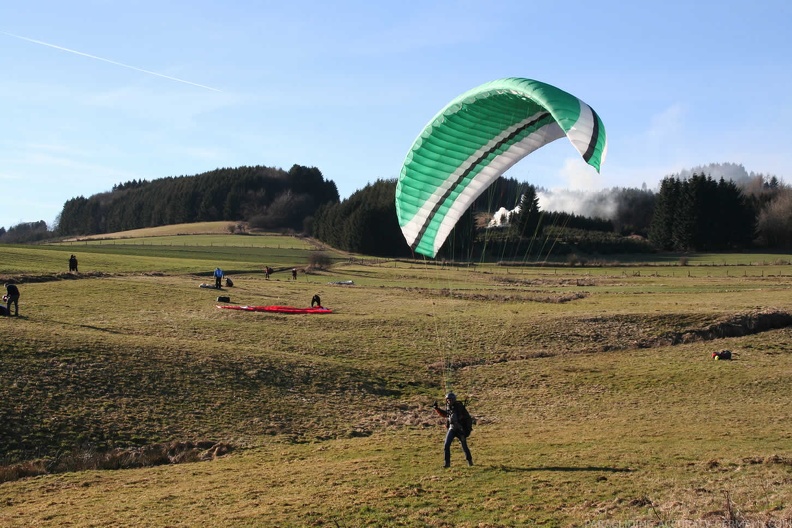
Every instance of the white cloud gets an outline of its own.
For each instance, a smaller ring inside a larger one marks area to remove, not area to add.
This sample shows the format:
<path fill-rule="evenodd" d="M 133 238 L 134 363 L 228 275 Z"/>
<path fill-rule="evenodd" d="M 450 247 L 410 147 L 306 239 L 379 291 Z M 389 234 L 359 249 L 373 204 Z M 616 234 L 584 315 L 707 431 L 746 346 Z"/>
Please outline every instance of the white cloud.
<path fill-rule="evenodd" d="M 592 167 L 587 164 L 583 159 L 579 158 L 567 158 L 559 172 L 559 178 L 563 183 L 560 187 L 567 188 L 573 190 L 593 190 L 601 188 L 604 182 L 603 177 Z"/>
<path fill-rule="evenodd" d="M 645 133 L 645 137 L 649 140 L 655 142 L 671 140 L 678 136 L 680 131 L 684 128 L 684 124 L 686 112 L 684 105 L 676 102 L 661 112 L 652 116 L 649 127 Z"/>

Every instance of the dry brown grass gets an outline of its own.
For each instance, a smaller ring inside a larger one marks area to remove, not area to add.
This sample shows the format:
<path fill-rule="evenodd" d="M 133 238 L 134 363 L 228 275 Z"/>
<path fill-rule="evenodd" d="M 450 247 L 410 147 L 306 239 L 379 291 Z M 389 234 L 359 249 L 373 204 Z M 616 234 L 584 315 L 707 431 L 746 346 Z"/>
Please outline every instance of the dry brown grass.
<path fill-rule="evenodd" d="M 230 234 L 232 234 L 238 230 L 239 222 L 218 221 L 214 222 L 204 222 L 185 224 L 178 224 L 131 230 L 115 233 L 110 233 L 85 236 L 63 240 L 67 242 L 90 240 L 95 240 L 139 238 L 180 235 Z M 242 223 L 244 229 L 242 231 L 247 229 L 244 223 Z"/>

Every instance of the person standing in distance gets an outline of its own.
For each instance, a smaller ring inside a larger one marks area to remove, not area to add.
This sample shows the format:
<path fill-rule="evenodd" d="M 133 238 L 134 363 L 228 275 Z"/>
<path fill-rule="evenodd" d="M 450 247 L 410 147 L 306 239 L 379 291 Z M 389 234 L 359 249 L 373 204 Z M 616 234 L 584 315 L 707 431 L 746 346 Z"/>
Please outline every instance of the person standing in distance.
<path fill-rule="evenodd" d="M 446 418 L 446 422 L 447 430 L 444 445 L 444 456 L 445 462 L 444 467 L 450 467 L 451 455 L 450 448 L 452 443 L 455 438 L 459 439 L 464 453 L 469 466 L 473 466 L 472 456 L 467 445 L 467 437 L 470 432 L 466 424 L 470 423 L 470 415 L 462 402 L 457 401 L 455 394 L 450 392 L 445 396 L 446 404 L 446 409 L 441 409 L 435 401 L 433 407 L 437 414 Z"/>
<path fill-rule="evenodd" d="M 18 302 L 20 294 L 19 290 L 17 286 L 11 283 L 5 283 L 6 292 L 7 292 L 5 297 L 6 303 L 7 315 L 11 316 L 11 306 L 13 303 L 15 310 L 14 315 L 18 317 Z"/>

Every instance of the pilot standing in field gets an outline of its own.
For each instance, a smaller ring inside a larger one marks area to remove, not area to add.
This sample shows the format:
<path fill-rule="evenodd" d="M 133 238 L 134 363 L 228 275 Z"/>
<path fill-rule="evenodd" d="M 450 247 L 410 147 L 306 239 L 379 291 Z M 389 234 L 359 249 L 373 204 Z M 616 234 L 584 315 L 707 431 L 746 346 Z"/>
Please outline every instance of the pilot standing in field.
<path fill-rule="evenodd" d="M 450 448 L 455 438 L 459 439 L 468 464 L 469 466 L 473 466 L 472 456 L 467 444 L 467 437 L 470 432 L 465 427 L 465 423 L 470 420 L 470 415 L 462 402 L 457 401 L 456 395 L 450 391 L 446 396 L 446 409 L 441 409 L 435 401 L 433 407 L 437 414 L 446 418 L 447 431 L 444 443 L 444 467 L 449 468 L 451 464 L 451 455 Z"/>

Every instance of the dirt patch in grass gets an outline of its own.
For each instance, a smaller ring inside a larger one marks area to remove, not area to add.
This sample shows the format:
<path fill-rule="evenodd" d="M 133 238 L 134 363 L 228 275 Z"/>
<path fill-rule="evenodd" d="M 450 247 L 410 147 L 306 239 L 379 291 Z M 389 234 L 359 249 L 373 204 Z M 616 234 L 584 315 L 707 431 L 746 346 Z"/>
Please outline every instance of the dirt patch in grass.
<path fill-rule="evenodd" d="M 559 347 L 552 341 L 545 342 L 540 335 L 527 334 L 520 340 L 533 345 L 530 349 L 519 347 L 472 356 L 458 354 L 427 365 L 428 371 L 435 374 L 448 370 L 459 370 L 467 367 L 558 356 L 565 354 L 593 353 L 641 348 L 656 348 L 696 342 L 704 342 L 727 338 L 740 337 L 792 326 L 792 313 L 773 309 L 768 309 L 728 315 L 700 327 L 684 328 L 685 320 L 681 315 L 655 317 L 630 315 L 620 316 L 571 318 L 547 324 L 542 331 L 544 335 L 551 334 L 564 341 L 564 347 Z M 677 324 L 679 330 L 669 331 L 667 326 Z M 657 332 L 662 326 L 667 330 L 661 333 Z M 687 324 L 692 326 L 695 322 L 688 319 Z"/>
<path fill-rule="evenodd" d="M 571 292 L 559 293 L 543 291 L 516 293 L 491 293 L 487 294 L 477 293 L 469 293 L 446 290 L 444 289 L 441 294 L 455 299 L 501 303 L 508 302 L 528 302 L 551 303 L 564 303 L 585 298 L 589 295 L 587 292 Z"/>
<path fill-rule="evenodd" d="M 474 293 L 445 288 L 438 290 L 434 290 L 426 288 L 406 288 L 407 291 L 419 293 L 428 296 L 438 296 L 468 301 L 500 303 L 511 302 L 527 302 L 550 303 L 555 304 L 568 302 L 585 298 L 589 296 L 589 292 L 550 292 L 542 290 L 528 291 L 522 290 L 518 292 L 491 292 L 487 293 L 473 292 Z"/>
<path fill-rule="evenodd" d="M 520 286 L 549 287 L 547 286 L 564 287 L 590 287 L 598 285 L 596 281 L 589 277 L 580 278 L 560 277 L 555 277 L 549 278 L 543 277 L 527 279 L 521 279 L 506 277 L 498 277 L 494 280 L 500 284 Z"/>
<path fill-rule="evenodd" d="M 788 466 L 792 466 L 792 458 L 785 457 L 775 454 L 768 456 L 764 457 L 760 456 L 743 458 L 743 463 L 756 465 L 757 464 L 775 464 Z"/>
<path fill-rule="evenodd" d="M 64 272 L 47 274 L 32 274 L 6 275 L 0 274 L 0 282 L 6 283 L 11 282 L 17 284 L 51 282 L 65 280 L 72 280 L 92 278 L 98 278 L 114 276 L 114 274 L 99 272 L 76 273 Z"/>
<path fill-rule="evenodd" d="M 655 339 L 639 341 L 636 345 L 641 348 L 649 348 L 687 343 L 713 340 L 722 338 L 739 337 L 792 326 L 792 313 L 771 309 L 767 309 L 746 313 L 740 313 L 727 316 L 704 328 L 691 329 L 680 332 L 667 333 Z"/>
<path fill-rule="evenodd" d="M 71 452 L 60 454 L 56 457 L 26 461 L 0 467 L 0 483 L 33 476 L 77 471 L 126 469 L 171 464 L 212 460 L 225 455 L 234 450 L 231 445 L 223 442 L 203 441 L 194 442 L 174 441 L 174 442 L 154 444 L 140 447 L 118 448 L 107 451 L 97 451 L 89 448 L 77 449 Z"/>

